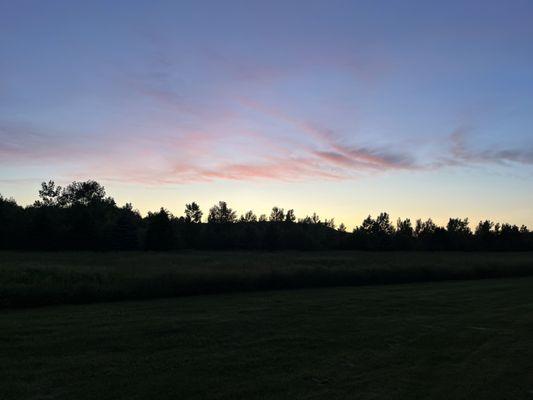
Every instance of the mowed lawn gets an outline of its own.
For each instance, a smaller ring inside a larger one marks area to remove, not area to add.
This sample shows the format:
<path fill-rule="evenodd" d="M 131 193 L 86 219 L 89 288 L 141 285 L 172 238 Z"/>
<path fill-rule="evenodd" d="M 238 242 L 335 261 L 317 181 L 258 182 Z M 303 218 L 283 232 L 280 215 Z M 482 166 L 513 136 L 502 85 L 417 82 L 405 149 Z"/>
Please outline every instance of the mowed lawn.
<path fill-rule="evenodd" d="M 533 278 L 516 278 L 376 286 L 269 291 L 186 297 L 181 298 L 5 310 L 0 315 L 0 396 L 3 400 L 44 399 L 421 399 L 533 399 Z"/>

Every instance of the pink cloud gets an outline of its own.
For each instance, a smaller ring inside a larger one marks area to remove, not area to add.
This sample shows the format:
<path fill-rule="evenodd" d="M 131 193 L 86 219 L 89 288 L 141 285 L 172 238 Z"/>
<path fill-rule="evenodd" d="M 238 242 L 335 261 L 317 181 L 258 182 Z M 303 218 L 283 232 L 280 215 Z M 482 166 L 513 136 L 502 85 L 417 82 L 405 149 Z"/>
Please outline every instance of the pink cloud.
<path fill-rule="evenodd" d="M 506 164 L 510 163 L 533 164 L 533 151 L 526 149 L 496 149 L 474 150 L 467 146 L 467 128 L 460 128 L 451 135 L 449 153 L 443 153 L 440 159 L 422 164 L 415 162 L 411 154 L 406 152 L 400 153 L 385 147 L 352 146 L 341 143 L 333 131 L 290 116 L 285 113 L 249 102 L 253 107 L 296 130 L 288 141 L 274 139 L 258 130 L 245 129 L 237 127 L 228 131 L 204 130 L 170 133 L 162 135 L 152 134 L 131 136 L 126 139 L 124 135 L 100 136 L 98 140 L 88 137 L 69 142 L 65 136 L 43 134 L 34 129 L 12 124 L 0 124 L 0 164 L 19 165 L 70 165 L 65 171 L 65 176 L 86 179 L 91 178 L 105 180 L 159 185 L 222 180 L 263 180 L 296 181 L 319 179 L 330 180 L 352 179 L 365 173 L 401 170 L 427 170 L 459 165 L 484 164 Z"/>
<path fill-rule="evenodd" d="M 274 159 L 276 158 L 261 163 L 239 164 L 223 164 L 218 167 L 216 171 L 208 171 L 203 176 L 215 178 L 235 180 L 258 179 L 285 180 L 292 181 L 313 178 L 336 179 L 342 179 L 346 177 L 343 174 L 325 170 L 312 159 Z"/>

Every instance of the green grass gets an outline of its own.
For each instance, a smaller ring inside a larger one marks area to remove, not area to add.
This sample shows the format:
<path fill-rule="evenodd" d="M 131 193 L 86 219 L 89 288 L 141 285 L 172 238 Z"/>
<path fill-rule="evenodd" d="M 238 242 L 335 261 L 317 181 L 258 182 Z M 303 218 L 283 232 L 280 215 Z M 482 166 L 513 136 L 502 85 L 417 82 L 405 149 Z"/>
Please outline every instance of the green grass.
<path fill-rule="evenodd" d="M 409 252 L 398 253 L 346 252 L 308 253 L 288 252 L 273 253 L 219 252 L 215 253 L 195 252 L 169 253 L 30 253 L 0 252 L 0 307 L 13 307 L 170 297 L 187 295 L 277 289 L 364 285 L 369 284 L 394 283 L 521 276 L 533 275 L 533 253 L 437 253 Z"/>
<path fill-rule="evenodd" d="M 5 310 L 0 315 L 0 396 L 4 400 L 47 399 L 246 399 L 483 399 L 533 399 L 533 278 L 468 281 L 228 294 L 145 301 L 62 306 L 21 310 Z"/>

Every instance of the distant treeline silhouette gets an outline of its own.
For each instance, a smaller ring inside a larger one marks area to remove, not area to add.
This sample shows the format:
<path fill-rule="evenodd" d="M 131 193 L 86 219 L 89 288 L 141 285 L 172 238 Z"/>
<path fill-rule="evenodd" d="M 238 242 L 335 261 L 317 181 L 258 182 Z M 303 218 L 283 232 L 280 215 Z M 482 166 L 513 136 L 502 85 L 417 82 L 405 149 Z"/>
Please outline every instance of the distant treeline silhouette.
<path fill-rule="evenodd" d="M 417 220 L 414 224 L 408 219 L 398 219 L 394 225 L 387 213 L 381 213 L 376 218 L 368 217 L 350 233 L 343 224 L 336 228 L 333 220 L 322 220 L 315 214 L 297 220 L 293 210 L 274 207 L 269 216 L 264 215 L 256 216 L 251 210 L 239 217 L 225 202 L 221 201 L 208 210 L 207 223 L 202 222 L 203 212 L 195 202 L 185 205 L 184 216 L 174 216 L 163 208 L 144 217 L 129 204 L 119 207 L 112 198 L 107 196 L 104 187 L 97 182 L 89 180 L 84 182 L 74 182 L 63 188 L 51 181 L 42 183 L 38 200 L 32 205 L 24 207 L 17 204 L 15 200 L 0 196 L 0 249 L 57 250 L 172 250 L 184 249 L 313 250 L 353 249 L 363 250 L 468 250 L 513 251 L 533 250 L 533 233 L 523 226 L 481 221 L 472 232 L 468 219 L 451 218 L 445 227 L 437 226 L 430 218 L 426 221 Z"/>

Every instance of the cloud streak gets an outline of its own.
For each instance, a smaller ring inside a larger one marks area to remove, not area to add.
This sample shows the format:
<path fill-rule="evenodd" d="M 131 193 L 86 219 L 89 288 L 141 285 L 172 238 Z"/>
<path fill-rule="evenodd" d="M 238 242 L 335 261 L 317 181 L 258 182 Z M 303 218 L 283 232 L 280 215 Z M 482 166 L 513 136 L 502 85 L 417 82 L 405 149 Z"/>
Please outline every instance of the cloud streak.
<path fill-rule="evenodd" d="M 95 178 L 104 180 L 158 185 L 200 182 L 270 180 L 281 181 L 330 180 L 353 179 L 365 174 L 392 171 L 413 171 L 432 170 L 455 166 L 476 165 L 507 165 L 512 164 L 533 165 L 533 149 L 473 149 L 467 145 L 468 129 L 460 127 L 450 137 L 449 151 L 445 154 L 439 149 L 435 160 L 418 161 L 413 153 L 416 148 L 401 150 L 396 146 L 361 146 L 344 144 L 332 129 L 321 127 L 315 123 L 294 117 L 282 111 L 247 100 L 241 100 L 240 105 L 282 125 L 286 138 L 275 138 L 270 134 L 240 126 L 228 118 L 229 131 L 218 131 L 215 126 L 210 129 L 184 132 L 179 129 L 175 131 L 169 127 L 167 134 L 148 133 L 131 135 L 115 134 L 100 135 L 96 138 L 87 137 L 70 142 L 65 136 L 45 134 L 38 130 L 18 124 L 0 122 L 0 164 L 8 165 L 45 164 L 71 164 L 76 166 L 65 173 L 75 178 Z"/>
<path fill-rule="evenodd" d="M 497 164 L 501 165 L 514 164 L 533 165 L 533 148 L 513 149 L 514 148 L 501 149 L 491 148 L 479 150 L 475 150 L 468 147 L 467 142 L 469 129 L 465 127 L 460 127 L 450 135 L 451 143 L 452 162 L 459 164 Z"/>

